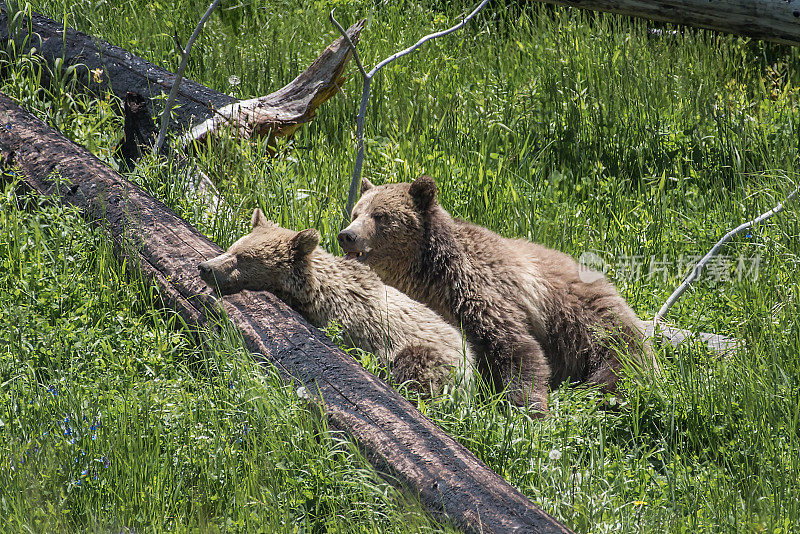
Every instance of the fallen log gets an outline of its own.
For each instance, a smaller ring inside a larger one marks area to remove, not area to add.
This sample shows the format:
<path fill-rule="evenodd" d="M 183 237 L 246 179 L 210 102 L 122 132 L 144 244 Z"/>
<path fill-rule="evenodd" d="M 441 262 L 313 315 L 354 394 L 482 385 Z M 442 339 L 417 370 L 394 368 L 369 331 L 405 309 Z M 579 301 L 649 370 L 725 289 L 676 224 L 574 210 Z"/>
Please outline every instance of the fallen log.
<path fill-rule="evenodd" d="M 278 137 L 290 136 L 303 124 L 313 119 L 317 108 L 335 93 L 344 81 L 344 70 L 353 52 L 344 39 L 340 37 L 327 47 L 307 69 L 286 86 L 266 96 L 241 101 L 186 78 L 181 81 L 176 100 L 177 107 L 173 111 L 174 121 L 179 131 L 192 130 L 183 137 L 184 144 L 194 140 L 201 141 L 223 130 L 230 129 L 234 134 L 244 138 L 269 136 L 269 142 Z M 129 92 L 149 97 L 155 110 L 163 108 L 162 96 L 168 93 L 175 79 L 175 74 L 152 64 L 128 51 L 86 34 L 76 31 L 39 14 L 35 13 L 20 26 L 29 36 L 11 35 L 5 3 L 0 1 L 0 40 L 7 42 L 12 39 L 25 44 L 21 52 L 28 52 L 33 48 L 55 70 L 57 59 L 63 58 L 62 68 L 80 64 L 86 66 L 77 71 L 80 83 L 90 92 L 98 95 L 110 90 L 123 102 Z M 366 20 L 361 20 L 348 29 L 347 33 L 354 44 L 358 42 Z"/>
<path fill-rule="evenodd" d="M 652 20 L 673 23 L 750 37 L 757 39 L 796 46 L 800 45 L 800 2 L 795 0 L 596 0 L 536 0 L 540 2 L 591 10 L 609 12 Z"/>
<path fill-rule="evenodd" d="M 566 533 L 570 531 L 538 507 L 415 409 L 409 402 L 364 369 L 270 293 L 245 291 L 217 301 L 198 276 L 197 264 L 219 254 L 223 250 L 158 201 L 121 177 L 84 149 L 74 144 L 0 93 L 0 157 L 4 165 L 15 164 L 28 187 L 44 195 L 55 195 L 82 209 L 87 218 L 103 222 L 130 268 L 156 283 L 165 304 L 175 309 L 189 325 L 214 324 L 216 306 L 221 306 L 241 332 L 246 345 L 258 362 L 274 364 L 286 380 L 305 387 L 334 427 L 346 431 L 360 445 L 379 470 L 388 471 L 408 489 L 418 495 L 424 505 L 434 513 L 444 513 L 458 526 L 470 532 L 517 532 Z M 60 180 L 50 180 L 56 170 Z"/>
<path fill-rule="evenodd" d="M 210 135 L 223 130 L 228 130 L 238 137 L 245 138 L 269 136 L 268 144 L 272 144 L 273 138 L 291 136 L 301 124 L 308 122 L 313 118 L 319 105 L 333 96 L 344 81 L 344 69 L 352 54 L 352 50 L 342 36 L 326 48 L 322 53 L 309 67 L 289 84 L 281 89 L 265 96 L 233 103 L 218 110 L 208 120 L 194 127 L 182 139 L 185 144 L 195 141 L 204 141 Z M 358 43 L 366 19 L 362 19 L 347 30 L 347 35 L 354 45 Z"/>
<path fill-rule="evenodd" d="M 58 23 L 37 13 L 33 13 L 22 25 L 23 29 L 31 31 L 24 47 L 20 52 L 28 53 L 32 48 L 36 48 L 36 54 L 45 59 L 51 69 L 55 69 L 56 59 L 63 58 L 62 68 L 80 64 L 87 66 L 77 70 L 79 81 L 89 92 L 98 96 L 110 90 L 122 101 L 128 92 L 141 94 L 153 100 L 154 109 L 159 109 L 157 99 L 160 103 L 162 95 L 168 94 L 176 75 L 123 49 L 86 34 L 64 27 L 63 23 Z M 173 110 L 174 121 L 185 128 L 209 118 L 215 110 L 235 102 L 235 98 L 184 78 L 178 92 L 178 107 Z M 7 42 L 10 38 L 23 43 L 23 37 L 10 34 L 7 9 L 4 1 L 0 6 L 0 40 Z M 92 73 L 98 70 L 101 74 L 96 76 Z M 41 83 L 46 84 L 49 80 L 43 79 Z"/>

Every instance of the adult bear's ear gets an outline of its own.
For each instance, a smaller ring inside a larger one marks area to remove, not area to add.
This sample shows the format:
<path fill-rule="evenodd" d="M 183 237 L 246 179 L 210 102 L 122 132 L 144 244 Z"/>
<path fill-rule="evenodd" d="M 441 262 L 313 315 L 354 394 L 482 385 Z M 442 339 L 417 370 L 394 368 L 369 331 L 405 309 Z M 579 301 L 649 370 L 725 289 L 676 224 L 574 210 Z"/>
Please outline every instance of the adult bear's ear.
<path fill-rule="evenodd" d="M 309 228 L 301 231 L 291 239 L 290 244 L 293 251 L 300 256 L 305 256 L 311 253 L 319 244 L 320 240 L 320 236 L 317 230 L 312 228 Z"/>
<path fill-rule="evenodd" d="M 361 182 L 360 192 L 362 195 L 367 191 L 375 187 L 366 177 L 362 177 Z"/>
<path fill-rule="evenodd" d="M 254 230 L 258 226 L 269 226 L 270 222 L 259 208 L 256 208 L 253 213 L 251 220 L 251 225 Z"/>
<path fill-rule="evenodd" d="M 422 175 L 411 184 L 409 192 L 412 198 L 419 207 L 423 209 L 427 209 L 436 202 L 437 194 L 437 187 L 433 179 L 430 176 Z"/>

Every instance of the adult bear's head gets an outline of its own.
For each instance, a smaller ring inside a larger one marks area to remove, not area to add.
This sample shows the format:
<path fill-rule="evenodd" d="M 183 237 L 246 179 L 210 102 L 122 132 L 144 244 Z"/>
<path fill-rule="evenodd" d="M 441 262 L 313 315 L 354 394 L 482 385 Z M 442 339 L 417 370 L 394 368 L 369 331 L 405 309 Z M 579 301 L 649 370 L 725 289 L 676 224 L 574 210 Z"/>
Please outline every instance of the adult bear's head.
<path fill-rule="evenodd" d="M 422 176 L 411 183 L 403 183 L 374 186 L 367 178 L 362 179 L 360 199 L 353 209 L 351 224 L 339 233 L 338 240 L 347 258 L 364 262 L 376 269 L 381 276 L 401 264 L 413 259 L 423 241 L 423 233 L 426 223 L 435 209 L 439 209 L 437 201 L 437 188 L 432 178 L 428 176 Z"/>

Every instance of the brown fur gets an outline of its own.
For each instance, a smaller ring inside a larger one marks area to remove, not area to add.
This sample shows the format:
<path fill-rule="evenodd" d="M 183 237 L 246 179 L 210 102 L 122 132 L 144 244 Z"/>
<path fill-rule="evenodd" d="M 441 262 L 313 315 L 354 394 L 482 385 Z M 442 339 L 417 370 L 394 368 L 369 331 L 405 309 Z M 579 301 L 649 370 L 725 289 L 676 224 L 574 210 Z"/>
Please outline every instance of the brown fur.
<path fill-rule="evenodd" d="M 391 287 L 387 286 L 366 266 L 331 255 L 319 247 L 319 235 L 314 228 L 296 232 L 282 228 L 267 220 L 260 210 L 255 210 L 252 221 L 253 231 L 233 244 L 226 253 L 199 265 L 201 278 L 221 294 L 233 293 L 243 289 L 268 290 L 295 309 L 313 325 L 322 328 L 335 321 L 342 326 L 345 339 L 351 345 L 372 352 L 394 367 L 394 377 L 399 382 L 415 380 L 422 390 L 436 392 L 451 378 L 451 369 L 456 368 L 467 380 L 471 372 L 473 358 L 471 350 L 464 342 L 459 331 L 431 310 Z"/>
<path fill-rule="evenodd" d="M 546 412 L 548 388 L 567 380 L 599 384 L 607 392 L 616 387 L 620 351 L 629 351 L 642 361 L 652 362 L 639 320 L 613 286 L 601 274 L 581 272 L 576 262 L 567 255 L 524 240 L 503 238 L 487 229 L 450 216 L 436 201 L 437 191 L 432 179 L 425 175 L 414 182 L 375 187 L 365 179 L 362 184 L 362 197 L 353 210 L 351 225 L 340 233 L 339 240 L 348 257 L 369 264 L 384 281 L 431 307 L 453 324 L 460 325 L 479 355 L 478 368 L 497 390 L 507 388 L 510 401 Z"/>

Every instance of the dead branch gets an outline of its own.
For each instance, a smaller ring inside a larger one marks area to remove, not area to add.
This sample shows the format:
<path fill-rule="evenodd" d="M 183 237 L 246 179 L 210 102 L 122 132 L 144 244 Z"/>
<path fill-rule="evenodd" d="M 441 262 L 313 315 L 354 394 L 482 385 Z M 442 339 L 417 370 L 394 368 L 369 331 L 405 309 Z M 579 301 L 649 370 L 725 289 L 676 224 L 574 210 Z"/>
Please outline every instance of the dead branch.
<path fill-rule="evenodd" d="M 476 8 L 459 23 L 446 30 L 430 34 L 422 38 L 413 45 L 388 57 L 376 65 L 370 72 L 366 72 L 361 63 L 354 45 L 349 39 L 347 41 L 350 49 L 352 50 L 363 79 L 362 95 L 357 122 L 356 136 L 357 140 L 357 153 L 352 177 L 348 192 L 348 200 L 345 208 L 344 221 L 349 221 L 352 209 L 357 199 L 360 185 L 364 156 L 364 125 L 366 110 L 369 102 L 371 82 L 375 75 L 386 65 L 416 50 L 430 40 L 447 35 L 460 29 L 479 12 L 485 7 L 489 0 L 483 0 Z M 335 9 L 330 12 L 330 20 L 346 38 L 345 32 L 334 16 Z"/>
<path fill-rule="evenodd" d="M 742 232 L 784 210 L 784 204 L 790 202 L 800 189 L 799 185 L 786 199 L 783 204 L 779 204 L 772 209 L 764 213 L 752 220 L 744 223 L 738 226 L 724 235 L 711 249 L 706 255 L 701 258 L 677 289 L 672 293 L 653 319 L 654 326 L 657 327 L 663 318 L 669 310 L 688 288 L 693 283 L 700 277 L 704 268 L 711 259 L 716 256 L 721 248 L 737 234 Z"/>
<path fill-rule="evenodd" d="M 212 117 L 191 129 L 182 139 L 184 145 L 196 141 L 202 141 L 225 130 L 241 138 L 266 137 L 270 146 L 275 138 L 291 136 L 302 124 L 310 121 L 315 115 L 318 107 L 336 93 L 344 81 L 344 69 L 355 48 L 350 48 L 349 43 L 357 44 L 366 20 L 361 20 L 353 25 L 338 39 L 328 46 L 308 68 L 285 87 L 269 95 L 233 103 L 215 111 Z"/>
<path fill-rule="evenodd" d="M 188 64 L 189 53 L 196 39 L 199 35 L 205 23 L 211 15 L 221 0 L 214 0 L 201 18 L 189 39 L 185 48 L 181 48 L 182 58 L 166 103 L 162 115 L 161 126 L 154 147 L 155 152 L 160 152 L 162 146 L 165 138 L 167 129 L 170 121 L 172 106 L 174 103 L 183 75 Z"/>

